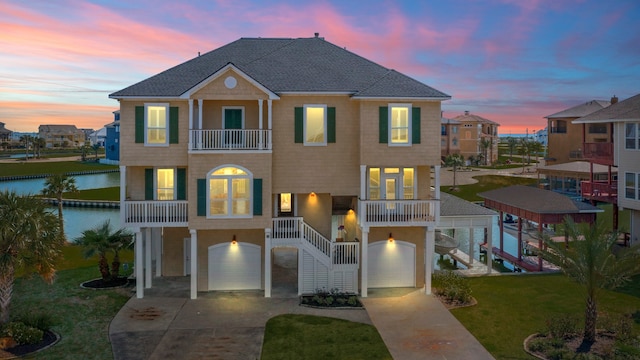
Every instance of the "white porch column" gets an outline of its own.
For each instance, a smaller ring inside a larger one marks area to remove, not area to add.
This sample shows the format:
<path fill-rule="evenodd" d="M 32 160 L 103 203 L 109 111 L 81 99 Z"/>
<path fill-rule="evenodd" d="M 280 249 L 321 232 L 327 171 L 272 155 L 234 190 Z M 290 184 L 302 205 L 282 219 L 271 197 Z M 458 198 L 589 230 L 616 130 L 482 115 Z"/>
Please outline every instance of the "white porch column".
<path fill-rule="evenodd" d="M 364 200 L 367 199 L 366 189 L 367 189 L 367 165 L 360 165 L 360 200 Z M 358 223 L 361 224 L 363 223 L 364 209 L 360 207 L 360 201 L 358 203 L 358 214 L 357 212 Z"/>
<path fill-rule="evenodd" d="M 190 229 L 191 239 L 191 251 L 190 258 L 191 256 L 190 263 L 191 267 L 190 282 L 190 299 L 197 299 L 197 264 L 198 260 L 197 253 L 197 230 L 193 229 Z"/>
<path fill-rule="evenodd" d="M 151 259 L 152 251 L 152 235 L 151 228 L 145 228 L 145 236 L 144 234 L 145 242 L 144 246 L 145 260 L 145 288 L 151 288 L 152 284 L 152 257 Z"/>
<path fill-rule="evenodd" d="M 487 264 L 487 272 L 489 275 L 492 271 L 492 247 L 493 230 L 492 232 L 493 227 L 493 223 L 492 218 L 490 221 L 489 219 L 489 224 L 487 227 L 487 250 L 486 254 Z"/>
<path fill-rule="evenodd" d="M 440 189 L 441 185 L 440 174 L 441 167 L 440 165 L 436 165 L 435 167 L 434 165 L 434 182 L 435 194 L 434 194 L 436 199 L 440 199 Z"/>
<path fill-rule="evenodd" d="M 426 227 L 425 248 L 425 294 L 430 295 L 432 294 L 431 288 L 432 280 L 432 276 L 434 269 L 433 263 L 435 250 L 435 227 L 431 226 Z"/>
<path fill-rule="evenodd" d="M 272 268 L 271 261 L 272 257 L 271 233 L 271 228 L 265 228 L 265 255 L 264 253 L 265 259 L 265 269 L 264 273 L 265 279 L 264 278 L 265 296 L 267 298 L 271 297 L 272 283 Z"/>
<path fill-rule="evenodd" d="M 474 246 L 474 230 L 473 228 L 469 228 L 469 253 L 468 251 L 469 257 L 469 264 L 473 264 Z"/>
<path fill-rule="evenodd" d="M 188 122 L 189 128 L 189 134 L 188 149 L 194 149 L 194 147 L 191 130 L 193 130 L 193 126 L 194 120 L 193 116 L 194 110 L 193 112 L 194 103 L 193 99 L 189 99 L 188 101 L 189 111 L 189 118 Z"/>
<path fill-rule="evenodd" d="M 154 246 L 155 254 L 155 277 L 161 277 L 162 273 L 162 254 L 163 240 L 161 235 L 159 236 L 158 236 L 155 242 L 155 248 Z"/>
<path fill-rule="evenodd" d="M 268 130 L 272 130 L 272 99 L 268 99 L 267 101 L 268 109 Z"/>
<path fill-rule="evenodd" d="M 369 228 L 365 226 L 362 230 L 362 241 L 361 252 L 362 256 L 361 261 L 361 297 L 368 297 L 368 242 Z"/>
<path fill-rule="evenodd" d="M 144 291 L 143 288 L 143 240 L 142 233 L 140 228 L 134 229 L 135 237 L 135 262 L 134 264 L 136 280 L 136 298 L 143 298 Z"/>
<path fill-rule="evenodd" d="M 198 130 L 202 130 L 202 123 L 203 105 L 203 99 L 198 99 Z"/>
<path fill-rule="evenodd" d="M 126 166 L 119 166 L 120 170 L 120 223 L 123 227 L 126 222 L 126 208 L 125 204 L 126 196 Z"/>
<path fill-rule="evenodd" d="M 258 124 L 259 122 L 259 129 L 262 130 L 263 128 L 263 99 L 258 99 L 259 114 L 258 115 L 259 119 Z"/>

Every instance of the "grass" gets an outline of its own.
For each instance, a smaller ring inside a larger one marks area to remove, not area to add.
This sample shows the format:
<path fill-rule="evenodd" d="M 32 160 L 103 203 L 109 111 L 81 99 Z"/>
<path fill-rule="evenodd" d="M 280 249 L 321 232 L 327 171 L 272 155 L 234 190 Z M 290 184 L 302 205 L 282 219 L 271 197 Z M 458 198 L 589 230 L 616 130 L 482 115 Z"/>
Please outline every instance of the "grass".
<path fill-rule="evenodd" d="M 92 200 L 97 200 L 120 201 L 120 187 L 109 187 L 107 188 L 101 188 L 95 189 L 81 190 L 75 193 L 65 193 L 62 198 L 69 199 Z"/>
<path fill-rule="evenodd" d="M 36 276 L 18 278 L 15 283 L 10 315 L 15 317 L 25 313 L 50 315 L 55 323 L 52 329 L 61 336 L 60 343 L 36 355 L 40 359 L 67 359 L 71 358 L 94 359 L 109 359 L 113 357 L 108 335 L 108 324 L 130 297 L 130 288 L 94 291 L 80 288 L 80 283 L 99 277 L 97 258 L 87 260 L 82 257 L 80 246 L 71 245 L 64 248 L 64 259 L 59 265 L 59 271 L 53 284 L 49 285 Z M 132 261 L 133 255 L 132 251 L 124 251 L 121 255 L 123 263 Z"/>
<path fill-rule="evenodd" d="M 537 179 L 510 176 L 492 175 L 480 175 L 473 178 L 479 181 L 478 183 L 466 185 L 457 185 L 458 190 L 454 191 L 450 190 L 450 186 L 442 186 L 440 191 L 446 192 L 466 200 L 469 201 L 481 201 L 484 199 L 476 194 L 483 192 L 513 185 L 536 185 Z"/>
<path fill-rule="evenodd" d="M 60 162 L 27 162 L 5 163 L 0 163 L 0 170 L 3 176 L 12 176 L 65 173 L 69 172 L 86 171 L 107 170 L 118 169 L 118 167 L 114 165 L 106 165 L 93 162 L 65 161 Z"/>
<path fill-rule="evenodd" d="M 339 319 L 316 316 L 287 314 L 274 317 L 267 321 L 261 359 L 266 360 L 279 359 L 393 359 L 378 332 L 374 326 Z"/>
<path fill-rule="evenodd" d="M 561 274 L 552 275 L 529 275 L 469 278 L 473 296 L 479 301 L 476 306 L 451 310 L 452 314 L 469 330 L 496 359 L 534 359 L 523 351 L 523 342 L 526 337 L 534 333 L 546 331 L 546 320 L 564 314 L 572 314 L 583 320 L 584 308 L 584 290 Z M 637 289 L 631 291 L 635 296 L 609 291 L 602 291 L 598 303 L 600 316 L 605 313 L 626 314 L 634 313 L 640 306 Z M 640 329 L 637 323 L 636 331 Z"/>

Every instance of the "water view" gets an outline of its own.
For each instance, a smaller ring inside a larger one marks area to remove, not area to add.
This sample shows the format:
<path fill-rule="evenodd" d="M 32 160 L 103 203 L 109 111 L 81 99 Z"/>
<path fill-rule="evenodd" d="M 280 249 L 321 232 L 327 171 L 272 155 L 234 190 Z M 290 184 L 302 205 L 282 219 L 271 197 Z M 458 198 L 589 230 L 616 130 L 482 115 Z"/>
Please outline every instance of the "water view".
<path fill-rule="evenodd" d="M 110 173 L 94 174 L 73 176 L 76 181 L 76 186 L 81 190 L 93 189 L 119 186 L 119 172 L 112 172 Z M 38 178 L 36 179 L 32 179 L 8 181 L 4 181 L 0 182 L 0 190 L 12 190 L 19 194 L 37 194 L 41 192 L 44 187 L 46 178 Z"/>

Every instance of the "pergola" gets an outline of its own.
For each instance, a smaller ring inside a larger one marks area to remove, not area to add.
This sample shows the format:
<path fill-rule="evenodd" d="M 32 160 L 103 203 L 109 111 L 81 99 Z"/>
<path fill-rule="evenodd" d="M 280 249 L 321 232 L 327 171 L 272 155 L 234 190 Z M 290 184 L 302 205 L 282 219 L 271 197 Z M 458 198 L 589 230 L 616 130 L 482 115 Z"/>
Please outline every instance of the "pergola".
<path fill-rule="evenodd" d="M 578 223 L 594 223 L 596 219 L 596 214 L 604 211 L 585 202 L 573 200 L 566 196 L 547 190 L 521 185 L 516 185 L 489 191 L 477 194 L 484 199 L 485 206 L 500 211 L 500 252 L 503 252 L 504 225 L 503 221 L 504 213 L 515 215 L 518 219 L 517 231 L 518 237 L 518 253 L 517 260 L 522 262 L 522 233 L 523 221 L 529 221 L 537 223 L 538 232 L 542 233 L 544 224 L 559 224 L 568 216 Z M 542 271 L 542 253 L 538 250 L 538 271 Z M 538 247 L 541 251 L 544 245 L 540 236 Z"/>

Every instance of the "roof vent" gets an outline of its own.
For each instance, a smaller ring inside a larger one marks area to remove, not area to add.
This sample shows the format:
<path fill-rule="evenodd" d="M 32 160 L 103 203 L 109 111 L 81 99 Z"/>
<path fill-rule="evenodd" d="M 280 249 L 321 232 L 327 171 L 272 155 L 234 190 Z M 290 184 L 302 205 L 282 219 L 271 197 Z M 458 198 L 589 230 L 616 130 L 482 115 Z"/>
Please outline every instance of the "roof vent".
<path fill-rule="evenodd" d="M 610 101 L 611 105 L 612 105 L 618 102 L 618 99 L 614 94 Z"/>
<path fill-rule="evenodd" d="M 314 33 L 316 39 L 317 38 L 319 37 L 319 33 L 317 32 Z"/>
<path fill-rule="evenodd" d="M 466 114 L 464 115 L 469 115 L 469 111 L 467 110 L 466 109 L 464 113 Z"/>

